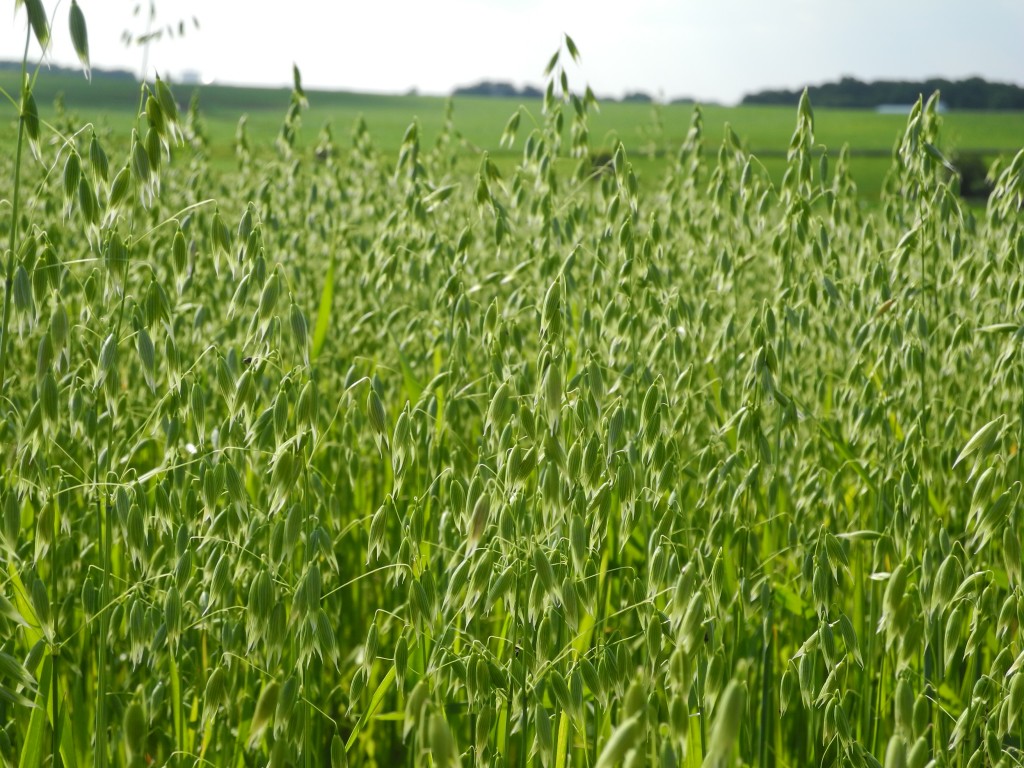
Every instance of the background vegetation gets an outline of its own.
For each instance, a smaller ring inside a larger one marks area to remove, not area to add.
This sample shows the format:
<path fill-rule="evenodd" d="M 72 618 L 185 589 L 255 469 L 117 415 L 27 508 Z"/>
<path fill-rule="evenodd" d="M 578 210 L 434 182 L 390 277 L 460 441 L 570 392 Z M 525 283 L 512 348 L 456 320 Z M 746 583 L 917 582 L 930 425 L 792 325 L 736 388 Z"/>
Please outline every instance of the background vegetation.
<path fill-rule="evenodd" d="M 296 139 L 301 149 L 316 144 L 318 129 L 328 124 L 336 135 L 346 137 L 357 120 L 363 119 L 384 155 L 395 160 L 405 130 L 415 118 L 423 141 L 431 145 L 443 131 L 450 104 L 455 118 L 459 159 L 467 173 L 474 171 L 483 150 L 506 173 L 517 163 L 519 153 L 497 142 L 508 116 L 522 104 L 535 117 L 543 111 L 541 98 L 506 98 L 460 95 L 454 98 L 406 96 L 310 91 L 304 121 L 310 130 Z M 193 97 L 198 98 L 206 137 L 206 153 L 212 168 L 221 173 L 235 170 L 234 140 L 240 118 L 244 113 L 253 151 L 263 158 L 272 157 L 273 141 L 291 97 L 287 89 L 216 86 L 177 86 L 174 91 L 183 111 Z M 661 181 L 666 167 L 664 157 L 673 155 L 688 131 L 693 104 L 602 103 L 589 119 L 591 152 L 610 155 L 620 140 L 629 150 L 640 183 Z M 865 203 L 878 202 L 895 143 L 905 127 L 906 114 L 878 114 L 872 110 L 822 109 L 816 103 L 816 155 L 826 146 L 835 151 L 848 144 L 851 175 Z M 55 103 L 61 101 L 70 123 L 92 121 L 101 135 L 114 142 L 129 140 L 138 100 L 138 84 L 125 79 L 96 76 L 87 88 L 78 72 L 42 70 L 34 87 L 36 101 L 44 119 L 56 120 Z M 781 183 L 792 126 L 793 107 L 787 106 L 702 107 L 707 142 L 712 147 L 721 142 L 727 123 L 741 139 L 743 147 L 763 161 L 775 184 Z M 997 158 L 1011 159 L 1024 133 L 1024 112 L 953 112 L 944 115 L 941 142 L 958 166 L 963 158 L 986 167 Z M 0 71 L 0 87 L 16 92 L 18 73 Z M 0 147 L 11 153 L 16 132 L 0 133 Z M 917 90 L 907 103 L 917 99 Z"/>
<path fill-rule="evenodd" d="M 913 103 L 923 93 L 941 92 L 943 107 L 953 110 L 984 110 L 989 111 L 1012 110 L 1024 110 L 1024 88 L 1014 84 L 988 82 L 978 77 L 955 81 L 939 78 L 928 79 L 922 82 L 904 81 L 886 81 L 864 82 L 852 77 L 844 77 L 838 82 L 807 87 L 808 92 L 814 103 L 820 107 L 870 109 L 885 105 L 905 105 Z M 747 95 L 742 100 L 743 104 L 783 104 L 796 106 L 802 91 L 769 90 Z"/>

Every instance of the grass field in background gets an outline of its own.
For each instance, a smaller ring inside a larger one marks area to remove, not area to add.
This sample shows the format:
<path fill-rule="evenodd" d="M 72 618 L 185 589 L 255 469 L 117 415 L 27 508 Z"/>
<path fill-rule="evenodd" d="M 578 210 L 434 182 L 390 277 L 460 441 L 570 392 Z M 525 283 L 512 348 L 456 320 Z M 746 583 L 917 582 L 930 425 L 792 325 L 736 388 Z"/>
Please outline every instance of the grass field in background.
<path fill-rule="evenodd" d="M 443 129 L 448 99 L 444 97 L 309 91 L 310 109 L 305 113 L 299 143 L 315 142 L 320 128 L 329 123 L 337 140 L 345 141 L 359 115 L 364 118 L 379 149 L 388 154 L 395 154 L 409 123 L 417 119 L 423 144 L 430 145 Z M 198 90 L 201 110 L 210 139 L 211 162 L 216 169 L 234 167 L 233 142 L 239 118 L 244 113 L 254 146 L 270 147 L 289 102 L 289 89 L 180 85 L 175 94 L 184 105 Z M 647 159 L 658 153 L 674 153 L 683 141 L 694 108 L 689 105 L 660 105 L 629 103 L 603 103 L 590 120 L 592 146 L 611 149 L 620 139 L 631 152 L 640 181 L 660 175 L 664 165 Z M 820 109 L 816 111 L 816 141 L 833 156 L 847 143 L 851 151 L 850 172 L 865 200 L 877 200 L 893 146 L 905 124 L 906 116 L 861 110 Z M 60 94 L 68 112 L 90 116 L 117 141 L 128 137 L 138 103 L 138 86 L 135 82 L 101 78 L 89 83 L 83 77 L 41 70 L 35 94 L 44 119 L 53 115 L 53 103 Z M 792 133 L 793 111 L 790 107 L 727 106 L 702 106 L 708 147 L 720 144 L 727 123 L 737 133 L 746 148 L 765 164 L 777 184 L 781 180 L 785 152 Z M 453 99 L 455 127 L 467 143 L 465 153 L 474 168 L 479 150 L 487 150 L 502 167 L 510 167 L 518 159 L 520 147 L 510 150 L 497 147 L 504 123 L 522 104 L 524 125 L 541 118 L 541 102 L 485 97 L 460 97 Z M 949 153 L 982 152 L 986 161 L 1011 156 L 1024 134 L 1024 112 L 961 112 L 942 116 L 944 148 Z M 9 93 L 16 91 L 16 73 L 0 72 L 0 85 Z M 0 148 L 13 141 L 14 131 L 0 133 Z"/>

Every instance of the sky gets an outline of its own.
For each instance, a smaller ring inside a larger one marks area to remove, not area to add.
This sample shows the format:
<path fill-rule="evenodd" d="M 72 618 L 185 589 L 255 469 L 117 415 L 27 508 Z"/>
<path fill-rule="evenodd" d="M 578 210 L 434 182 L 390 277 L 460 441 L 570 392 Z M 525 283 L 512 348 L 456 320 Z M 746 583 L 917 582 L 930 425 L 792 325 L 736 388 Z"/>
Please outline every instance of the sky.
<path fill-rule="evenodd" d="M 186 35 L 152 42 L 147 52 L 122 40 L 126 31 L 138 36 L 146 31 L 149 1 L 133 16 L 138 0 L 78 0 L 87 20 L 93 66 L 140 71 L 144 65 L 176 80 L 188 69 L 205 81 L 235 84 L 289 85 L 293 62 L 299 66 L 305 87 L 373 92 L 441 94 L 484 79 L 543 85 L 543 69 L 567 32 L 581 51 L 580 67 L 567 67 L 571 88 L 589 85 L 600 97 L 640 90 L 664 99 L 687 96 L 706 102 L 736 103 L 744 94 L 767 88 L 792 88 L 834 80 L 846 74 L 864 80 L 980 77 L 1024 85 L 1024 0 L 666 0 L 290 0 L 272 3 L 265 0 L 156 0 L 156 29 L 186 21 Z M 25 39 L 25 8 L 12 17 L 13 1 L 0 2 L 0 59 L 20 59 Z M 67 22 L 70 0 L 43 0 L 56 22 L 48 60 L 59 65 L 75 63 Z"/>

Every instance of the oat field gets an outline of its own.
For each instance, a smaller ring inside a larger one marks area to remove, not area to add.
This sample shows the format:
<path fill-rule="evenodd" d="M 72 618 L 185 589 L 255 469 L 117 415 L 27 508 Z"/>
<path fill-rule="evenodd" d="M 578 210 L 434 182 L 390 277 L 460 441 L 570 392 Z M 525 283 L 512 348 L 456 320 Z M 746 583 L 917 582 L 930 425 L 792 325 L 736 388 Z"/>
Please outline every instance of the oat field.
<path fill-rule="evenodd" d="M 800 104 L 780 185 L 732 134 L 708 147 L 699 109 L 656 186 L 639 185 L 624 146 L 605 164 L 589 160 L 591 100 L 565 79 L 562 63 L 578 55 L 569 37 L 550 63 L 543 112 L 515 111 L 501 141 L 519 152 L 513 171 L 500 171 L 485 152 L 467 174 L 453 122 L 428 144 L 410 124 L 396 160 L 383 154 L 362 122 L 296 147 L 306 103 L 299 78 L 269 161 L 239 131 L 235 172 L 210 173 L 201 112 L 181 108 L 165 83 L 144 85 L 131 143 L 106 143 L 90 124 L 41 123 L 28 78 L 0 107 L 18 150 L 0 159 L 0 224 L 5 282 L 0 351 L 0 764 L 15 766 L 503 766 L 586 767 L 1019 766 L 1024 760 L 1024 670 L 1021 511 L 1024 470 L 1024 152 L 993 170 L 995 189 L 984 211 L 965 208 L 943 152 L 935 99 L 915 105 L 894 155 L 881 205 L 862 206 L 843 150 L 818 151 L 811 104 Z M 40 0 L 24 0 L 16 17 L 36 47 L 50 31 Z M 70 31 L 87 66 L 85 24 L 72 1 Z"/>

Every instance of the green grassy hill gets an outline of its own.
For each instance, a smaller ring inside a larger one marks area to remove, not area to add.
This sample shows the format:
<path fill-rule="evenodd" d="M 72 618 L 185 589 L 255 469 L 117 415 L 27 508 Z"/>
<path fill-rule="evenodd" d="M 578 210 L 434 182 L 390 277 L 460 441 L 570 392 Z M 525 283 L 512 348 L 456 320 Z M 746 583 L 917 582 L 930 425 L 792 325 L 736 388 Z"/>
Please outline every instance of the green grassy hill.
<path fill-rule="evenodd" d="M 330 124 L 336 136 L 343 137 L 361 115 L 381 150 L 394 155 L 410 122 L 417 119 L 424 143 L 432 143 L 443 128 L 448 98 L 434 96 L 366 94 L 340 91 L 310 91 L 301 143 L 313 144 L 322 125 Z M 200 86 L 178 85 L 174 92 L 184 106 L 197 91 L 215 168 L 233 163 L 233 140 L 240 115 L 245 114 L 254 145 L 268 146 L 279 127 L 289 101 L 288 88 L 248 88 L 218 85 Z M 675 152 L 686 134 L 693 108 L 689 105 L 657 105 L 630 103 L 605 103 L 591 120 L 590 135 L 595 152 L 613 148 L 620 139 L 632 153 L 642 181 L 658 173 L 661 166 L 645 162 L 643 156 Z M 852 174 L 865 198 L 876 200 L 890 160 L 890 150 L 904 128 L 905 116 L 862 110 L 817 109 L 816 138 L 833 156 L 845 144 L 850 145 Z M 53 117 L 55 100 L 60 96 L 66 109 L 81 120 L 92 120 L 115 135 L 127 134 L 138 99 L 137 84 L 121 79 L 97 77 L 90 83 L 79 75 L 41 70 L 35 94 L 44 119 Z M 707 146 L 712 150 L 721 142 L 727 123 L 779 181 L 793 124 L 793 110 L 787 107 L 753 106 L 727 107 L 703 107 Z M 523 126 L 540 119 L 541 103 L 486 97 L 458 97 L 453 100 L 455 126 L 466 141 L 466 162 L 475 163 L 479 150 L 486 150 L 502 165 L 518 155 L 518 145 L 511 150 L 498 147 L 500 134 L 508 118 L 521 104 L 524 108 Z M 1024 112 L 964 112 L 946 114 L 943 119 L 944 149 L 952 154 L 979 153 L 989 162 L 999 155 L 1011 156 L 1024 138 Z M 17 91 L 17 73 L 0 70 L 0 85 L 9 95 Z M 0 133 L 0 147 L 12 140 L 13 132 Z"/>

